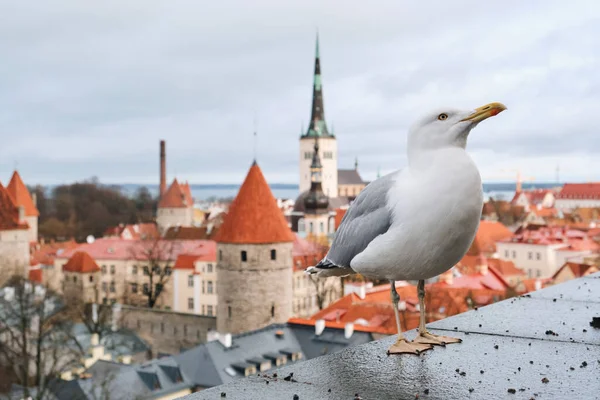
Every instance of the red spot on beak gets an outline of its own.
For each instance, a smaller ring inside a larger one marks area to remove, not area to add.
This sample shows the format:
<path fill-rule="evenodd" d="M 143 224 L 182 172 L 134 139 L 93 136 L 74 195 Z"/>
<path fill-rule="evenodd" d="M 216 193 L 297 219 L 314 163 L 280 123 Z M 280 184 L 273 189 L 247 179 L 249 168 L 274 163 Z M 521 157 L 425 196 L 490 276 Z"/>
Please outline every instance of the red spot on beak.
<path fill-rule="evenodd" d="M 495 116 L 500 113 L 500 110 L 497 108 L 495 108 L 491 110 L 490 113 L 491 116 Z"/>

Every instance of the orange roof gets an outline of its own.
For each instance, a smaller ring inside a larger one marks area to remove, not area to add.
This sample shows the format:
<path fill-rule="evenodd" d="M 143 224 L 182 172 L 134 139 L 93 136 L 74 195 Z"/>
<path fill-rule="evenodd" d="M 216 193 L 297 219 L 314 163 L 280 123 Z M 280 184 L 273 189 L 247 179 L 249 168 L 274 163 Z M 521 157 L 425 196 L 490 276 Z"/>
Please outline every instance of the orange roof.
<path fill-rule="evenodd" d="M 575 277 L 579 278 L 585 276 L 587 271 L 592 268 L 594 268 L 594 272 L 596 270 L 595 266 L 587 264 L 578 263 L 570 262 L 566 262 L 552 277 L 554 280 L 562 270 L 566 268 L 570 269 Z"/>
<path fill-rule="evenodd" d="M 516 267 L 512 261 L 510 261 L 494 258 L 485 258 L 487 266 L 494 268 L 497 272 L 506 277 L 517 275 L 522 276 L 526 275 L 524 271 Z M 480 256 L 466 255 L 458 262 L 457 267 L 462 274 L 473 274 L 477 272 L 477 267 L 481 261 Z"/>
<path fill-rule="evenodd" d="M 0 182 L 0 230 L 27 229 L 28 225 L 19 221 L 19 211 L 12 197 Z"/>
<path fill-rule="evenodd" d="M 282 211 L 277 207 L 277 202 L 268 185 L 259 166 L 254 161 L 236 197 L 231 204 L 227 216 L 214 238 L 215 241 L 222 243 L 255 244 L 285 242 L 294 242 L 294 235 L 288 226 Z"/>
<path fill-rule="evenodd" d="M 21 206 L 24 207 L 26 216 L 39 216 L 39 212 L 35 205 L 29 192 L 27 188 L 23 182 L 18 172 L 15 171 L 7 187 L 8 191 L 12 197 L 14 202 L 17 206 Z"/>
<path fill-rule="evenodd" d="M 190 186 L 188 182 L 180 184 L 180 186 L 185 196 L 186 203 L 189 207 L 193 207 L 194 203 L 194 201 L 192 195 Z"/>
<path fill-rule="evenodd" d="M 175 240 L 205 240 L 209 239 L 211 235 L 208 232 L 208 227 L 192 227 L 174 226 L 168 228 L 164 235 L 164 239 Z"/>
<path fill-rule="evenodd" d="M 200 258 L 201 257 L 197 255 L 181 254 L 177 257 L 177 259 L 173 268 L 176 269 L 194 269 L 194 262 Z"/>
<path fill-rule="evenodd" d="M 32 253 L 32 262 L 36 264 L 49 265 L 54 265 L 54 259 L 58 256 L 64 251 L 75 248 L 80 245 L 73 240 L 65 242 L 56 242 L 36 245 Z"/>
<path fill-rule="evenodd" d="M 477 255 L 481 253 L 494 253 L 496 250 L 496 242 L 505 239 L 512 237 L 513 233 L 506 226 L 499 222 L 483 220 L 480 223 L 476 236 L 467 254 L 472 255 Z"/>
<path fill-rule="evenodd" d="M 596 182 L 597 183 L 568 183 L 563 186 L 562 190 L 558 193 L 557 198 L 560 199 L 600 199 L 600 183 Z"/>
<path fill-rule="evenodd" d="M 63 267 L 63 271 L 83 273 L 97 272 L 101 269 L 98 266 L 88 253 L 81 251 L 76 251 Z"/>
<path fill-rule="evenodd" d="M 344 209 L 338 208 L 334 211 L 336 212 L 335 217 L 335 229 L 337 230 L 340 225 L 343 218 L 347 210 L 348 209 Z"/>
<path fill-rule="evenodd" d="M 186 190 L 182 188 L 176 178 L 165 193 L 161 198 L 158 205 L 159 208 L 184 208 L 188 207 L 190 202 L 187 198 Z M 188 190 L 189 192 L 189 185 Z"/>
<path fill-rule="evenodd" d="M 30 268 L 28 275 L 28 279 L 33 282 L 42 283 L 43 277 L 43 276 L 41 268 Z"/>

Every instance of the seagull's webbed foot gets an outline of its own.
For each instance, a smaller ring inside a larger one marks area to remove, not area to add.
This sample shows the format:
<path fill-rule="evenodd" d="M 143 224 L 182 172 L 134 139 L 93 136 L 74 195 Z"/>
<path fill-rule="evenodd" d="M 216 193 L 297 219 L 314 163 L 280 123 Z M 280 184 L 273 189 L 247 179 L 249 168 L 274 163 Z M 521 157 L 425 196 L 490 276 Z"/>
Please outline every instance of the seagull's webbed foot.
<path fill-rule="evenodd" d="M 439 335 L 435 335 L 426 331 L 425 332 L 419 333 L 413 342 L 416 343 L 434 345 L 444 346 L 448 344 L 457 343 L 461 343 L 463 339 Z"/>
<path fill-rule="evenodd" d="M 393 354 L 414 354 L 419 355 L 421 352 L 432 349 L 432 345 L 423 343 L 410 342 L 403 338 L 399 338 L 388 350 L 387 353 L 388 355 Z"/>

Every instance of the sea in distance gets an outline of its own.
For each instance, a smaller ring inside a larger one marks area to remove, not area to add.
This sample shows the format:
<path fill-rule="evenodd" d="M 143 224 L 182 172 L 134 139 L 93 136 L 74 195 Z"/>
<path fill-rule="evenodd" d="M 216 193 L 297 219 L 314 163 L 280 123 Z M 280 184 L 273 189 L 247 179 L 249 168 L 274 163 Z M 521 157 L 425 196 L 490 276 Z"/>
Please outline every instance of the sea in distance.
<path fill-rule="evenodd" d="M 192 195 L 197 202 L 210 201 L 217 199 L 230 199 L 236 196 L 239 189 L 239 185 L 229 184 L 190 184 Z M 492 197 L 497 200 L 511 200 L 514 195 L 516 188 L 515 183 L 483 183 L 484 198 Z M 288 199 L 295 199 L 299 194 L 299 188 L 297 184 L 272 184 L 270 186 L 274 196 L 277 198 Z M 158 185 L 124 184 L 119 185 L 107 185 L 121 188 L 122 192 L 130 196 L 134 195 L 138 189 L 145 186 L 154 197 L 158 194 Z M 523 190 L 533 189 L 552 188 L 562 186 L 558 183 L 523 183 Z"/>

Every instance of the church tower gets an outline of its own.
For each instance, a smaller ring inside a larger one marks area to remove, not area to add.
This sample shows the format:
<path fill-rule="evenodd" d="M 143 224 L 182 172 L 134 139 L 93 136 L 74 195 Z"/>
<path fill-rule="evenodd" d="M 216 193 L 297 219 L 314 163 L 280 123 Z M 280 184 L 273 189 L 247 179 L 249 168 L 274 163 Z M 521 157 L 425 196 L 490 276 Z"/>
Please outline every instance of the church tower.
<path fill-rule="evenodd" d="M 328 208 L 329 204 L 329 199 L 324 193 L 322 187 L 322 173 L 323 167 L 319 155 L 319 148 L 318 139 L 314 138 L 313 157 L 310 168 L 311 180 L 311 187 L 304 199 L 305 219 L 305 227 L 308 237 L 316 241 L 323 240 L 327 243 L 327 235 L 334 232 L 329 232 L 329 221 L 330 217 Z"/>
<path fill-rule="evenodd" d="M 222 334 L 230 333 L 235 334 L 261 328 L 274 323 L 285 323 L 292 315 L 292 270 L 293 266 L 292 251 L 294 237 L 257 163 L 255 161 L 249 171 L 221 226 L 214 239 L 217 243 L 217 331 Z"/>
<path fill-rule="evenodd" d="M 319 48 L 319 39 L 317 34 L 316 43 L 316 51 L 313 84 L 313 94 L 311 116 L 310 123 L 307 131 L 303 133 L 300 138 L 300 180 L 299 188 L 301 193 L 309 190 L 311 186 L 311 173 L 310 168 L 313 157 L 313 148 L 314 140 L 318 140 L 319 156 L 322 163 L 322 186 L 324 194 L 329 197 L 338 197 L 338 183 L 337 142 L 333 132 L 329 132 L 325 120 L 323 94 Z"/>

